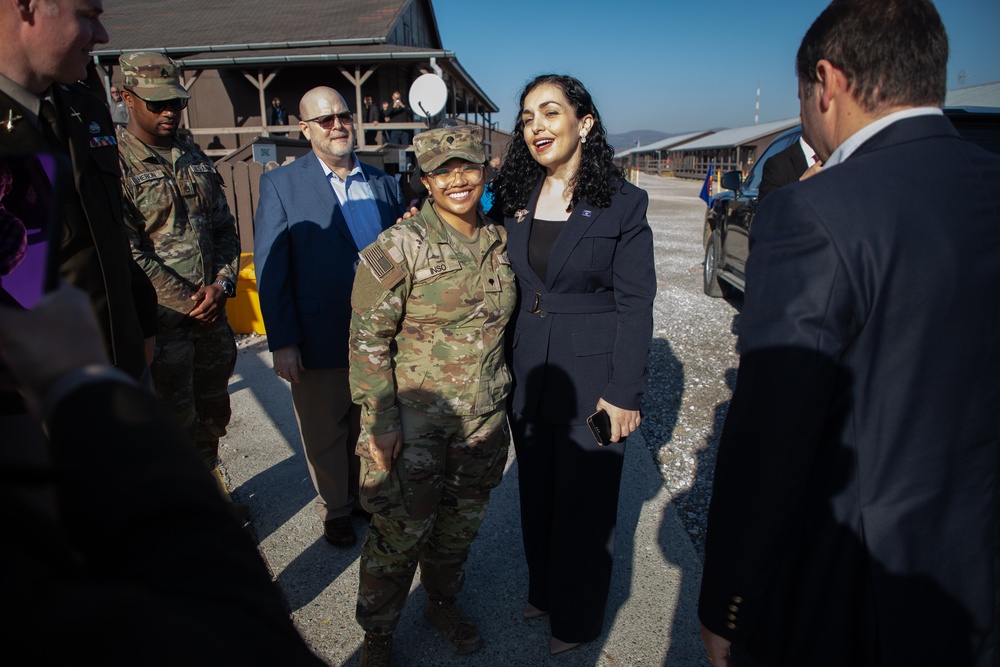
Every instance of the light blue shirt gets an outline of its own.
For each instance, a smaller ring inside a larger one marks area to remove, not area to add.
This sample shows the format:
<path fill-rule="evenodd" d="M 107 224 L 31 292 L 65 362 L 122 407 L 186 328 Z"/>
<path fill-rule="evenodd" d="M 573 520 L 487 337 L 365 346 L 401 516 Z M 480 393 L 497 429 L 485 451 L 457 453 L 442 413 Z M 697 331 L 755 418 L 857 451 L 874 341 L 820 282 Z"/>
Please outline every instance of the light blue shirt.
<path fill-rule="evenodd" d="M 831 155 L 822 168 L 825 170 L 846 160 L 864 143 L 876 134 L 895 122 L 903 119 L 926 115 L 943 115 L 942 109 L 935 107 L 913 107 L 889 114 L 869 124 L 845 140 Z"/>
<path fill-rule="evenodd" d="M 382 230 L 379 209 L 370 185 L 367 181 L 358 158 L 354 155 L 354 165 L 346 180 L 342 180 L 325 162 L 317 157 L 338 200 L 346 222 L 358 250 L 362 250 L 375 241 Z"/>

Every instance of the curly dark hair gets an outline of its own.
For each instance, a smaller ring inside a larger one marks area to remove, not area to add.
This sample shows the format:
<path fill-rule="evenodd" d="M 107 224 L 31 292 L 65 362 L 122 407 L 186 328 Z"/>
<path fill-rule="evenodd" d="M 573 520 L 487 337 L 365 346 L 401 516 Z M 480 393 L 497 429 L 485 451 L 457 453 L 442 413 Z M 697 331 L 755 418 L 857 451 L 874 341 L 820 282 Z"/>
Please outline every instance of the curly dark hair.
<path fill-rule="evenodd" d="M 545 169 L 534 160 L 524 138 L 524 122 L 521 115 L 525 99 L 530 92 L 540 85 L 549 84 L 560 87 L 579 119 L 589 114 L 593 117 L 593 125 L 582 148 L 581 163 L 569 184 L 572 189 L 571 208 L 584 198 L 596 206 L 603 208 L 610 206 L 611 197 L 624 179 L 624 171 L 613 163 L 614 149 L 608 144 L 606 130 L 590 94 L 579 80 L 567 75 L 545 74 L 536 77 L 527 84 L 521 92 L 515 125 L 501 168 L 493 182 L 497 200 L 502 206 L 504 215 L 509 217 L 525 206 L 533 188 L 545 174 Z"/>

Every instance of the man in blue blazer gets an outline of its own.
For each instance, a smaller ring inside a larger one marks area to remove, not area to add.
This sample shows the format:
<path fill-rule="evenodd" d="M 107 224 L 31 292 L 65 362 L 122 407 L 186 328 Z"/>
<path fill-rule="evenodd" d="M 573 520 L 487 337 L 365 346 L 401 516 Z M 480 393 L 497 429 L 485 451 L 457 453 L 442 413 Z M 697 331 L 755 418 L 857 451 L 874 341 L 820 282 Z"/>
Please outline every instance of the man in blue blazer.
<path fill-rule="evenodd" d="M 348 381 L 348 340 L 351 311 L 350 299 L 359 253 L 403 213 L 402 194 L 396 179 L 370 166 L 361 164 L 355 153 L 356 123 L 342 96 L 330 87 L 317 87 L 304 94 L 299 106 L 300 128 L 313 147 L 310 154 L 261 176 L 260 195 L 255 221 L 255 264 L 260 304 L 276 374 L 291 383 L 291 393 L 310 474 L 318 493 L 315 508 L 324 525 L 324 538 L 333 545 L 350 546 L 357 540 L 349 517 L 357 502 L 359 462 L 354 450 L 359 433 L 360 409 L 352 403 Z"/>
<path fill-rule="evenodd" d="M 929 0 L 834 0 L 806 33 L 796 59 L 803 126 L 824 166 L 818 175 L 769 194 L 752 229 L 746 295 L 739 325 L 742 349 L 738 380 L 721 438 L 710 509 L 699 611 L 707 650 L 715 666 L 741 664 L 833 666 L 958 665 L 987 667 L 999 664 L 1000 490 L 1000 314 L 989 292 L 1000 280 L 1000 158 L 961 139 L 939 108 L 946 91 L 947 38 L 940 17 Z"/>

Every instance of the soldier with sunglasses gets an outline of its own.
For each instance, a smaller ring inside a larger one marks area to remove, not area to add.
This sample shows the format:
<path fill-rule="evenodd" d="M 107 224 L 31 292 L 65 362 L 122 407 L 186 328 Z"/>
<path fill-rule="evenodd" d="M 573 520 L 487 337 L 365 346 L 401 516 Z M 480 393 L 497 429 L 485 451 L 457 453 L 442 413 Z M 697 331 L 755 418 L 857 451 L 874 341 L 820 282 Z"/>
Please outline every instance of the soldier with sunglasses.
<path fill-rule="evenodd" d="M 225 303 L 235 295 L 240 246 L 234 219 L 224 195 L 222 181 L 211 160 L 195 146 L 176 137 L 181 115 L 191 96 L 180 84 L 177 65 L 164 54 L 139 52 L 120 56 L 123 77 L 122 96 L 131 113 L 128 125 L 117 132 L 125 201 L 125 223 L 135 260 L 144 269 L 157 291 L 159 327 L 152 365 L 153 380 L 159 397 L 169 406 L 194 442 L 197 450 L 210 469 L 216 467 L 220 437 L 225 434 L 231 413 L 227 384 L 237 359 L 234 337 L 226 318 Z"/>

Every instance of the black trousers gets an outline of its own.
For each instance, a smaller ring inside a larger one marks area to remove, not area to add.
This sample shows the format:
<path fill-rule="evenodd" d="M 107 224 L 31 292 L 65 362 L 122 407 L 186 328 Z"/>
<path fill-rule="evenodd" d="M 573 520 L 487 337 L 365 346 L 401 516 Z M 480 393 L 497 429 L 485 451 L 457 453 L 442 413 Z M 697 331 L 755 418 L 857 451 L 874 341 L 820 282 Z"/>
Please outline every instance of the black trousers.
<path fill-rule="evenodd" d="M 526 420 L 516 413 L 511 413 L 512 432 L 517 458 L 523 542 L 529 572 L 528 601 L 537 608 L 550 612 L 552 636 L 566 642 L 585 642 L 597 638 L 601 633 L 611 580 L 619 490 L 624 454 L 624 442 L 600 447 L 586 424 L 558 425 Z"/>

